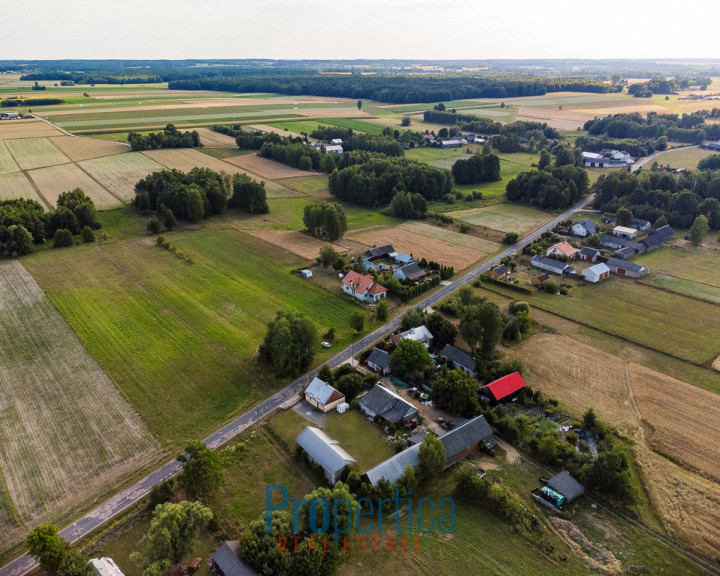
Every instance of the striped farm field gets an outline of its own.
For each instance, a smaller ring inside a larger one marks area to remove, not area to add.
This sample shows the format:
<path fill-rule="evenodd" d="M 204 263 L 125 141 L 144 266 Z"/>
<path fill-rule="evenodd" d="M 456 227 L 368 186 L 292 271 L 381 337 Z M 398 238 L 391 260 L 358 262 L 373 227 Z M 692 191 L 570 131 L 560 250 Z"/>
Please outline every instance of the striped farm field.
<path fill-rule="evenodd" d="M 66 163 L 70 163 L 70 159 L 64 154 L 46 138 L 23 138 L 25 139 L 6 140 L 5 144 L 12 155 L 16 163 L 24 170 Z"/>
<path fill-rule="evenodd" d="M 121 201 L 113 196 L 79 167 L 73 163 L 31 170 L 28 174 L 46 200 L 54 206 L 59 195 L 64 192 L 79 188 L 83 190 L 94 202 L 97 209 L 103 210 L 121 205 Z"/>
<path fill-rule="evenodd" d="M 297 169 L 275 161 L 261 157 L 256 154 L 249 154 L 226 159 L 228 162 L 247 171 L 268 179 L 273 179 L 294 178 L 312 176 L 313 173 Z"/>
<path fill-rule="evenodd" d="M 17 164 L 7 148 L 4 142 L 0 140 L 0 174 L 5 174 L 21 170 Z"/>
<path fill-rule="evenodd" d="M 176 169 L 184 172 L 188 172 L 196 167 L 209 168 L 218 172 L 237 173 L 245 172 L 236 166 L 208 155 L 201 153 L 197 150 L 189 148 L 177 148 L 175 149 L 168 149 L 145 151 L 143 154 L 154 161 L 169 169 Z"/>
<path fill-rule="evenodd" d="M 517 232 L 523 234 L 531 231 L 551 219 L 552 215 L 529 207 L 507 204 L 503 204 L 480 209 L 462 210 L 448 213 L 448 215 L 471 224 L 485 227 L 503 232 Z"/>
<path fill-rule="evenodd" d="M 128 202 L 134 197 L 134 187 L 137 181 L 155 171 L 164 169 L 161 165 L 139 152 L 132 152 L 128 153 L 88 160 L 78 163 L 81 168 L 99 182 L 114 196 Z"/>
<path fill-rule="evenodd" d="M 17 260 L 0 265 L 0 363 L 0 385 L 3 391 L 0 397 L 0 522 L 0 553 L 5 551 L 33 527 L 44 521 L 58 521 L 81 509 L 160 456 L 160 447 L 130 405 L 91 356 L 32 277 Z"/>
<path fill-rule="evenodd" d="M 498 243 L 467 234 L 463 234 L 450 230 L 445 229 L 418 221 L 408 221 L 399 225 L 398 228 L 416 233 L 425 236 L 489 254 L 496 252 L 501 248 Z"/>
<path fill-rule="evenodd" d="M 122 153 L 130 151 L 130 147 L 117 142 L 105 141 L 91 138 L 76 136 L 59 136 L 48 139 L 74 162 Z"/>
<path fill-rule="evenodd" d="M 7 200 L 19 198 L 25 198 L 37 201 L 44 205 L 46 204 L 38 195 L 31 183 L 22 171 L 8 174 L 0 174 L 0 200 Z"/>
<path fill-rule="evenodd" d="M 0 140 L 30 138 L 39 138 L 62 135 L 62 132 L 47 123 L 40 120 L 25 119 L 18 121 L 6 121 L 0 122 Z"/>

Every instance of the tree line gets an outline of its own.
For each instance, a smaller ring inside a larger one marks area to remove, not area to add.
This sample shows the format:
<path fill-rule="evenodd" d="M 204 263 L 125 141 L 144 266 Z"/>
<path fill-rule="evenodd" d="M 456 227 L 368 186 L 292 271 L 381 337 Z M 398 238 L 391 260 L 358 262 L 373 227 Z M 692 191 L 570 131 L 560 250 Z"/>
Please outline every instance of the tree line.
<path fill-rule="evenodd" d="M 720 229 L 720 171 L 714 170 L 685 172 L 674 174 L 652 170 L 644 171 L 637 173 L 617 171 L 601 176 L 594 186 L 595 197 L 594 206 L 604 212 L 615 213 L 623 207 L 629 209 L 634 217 L 644 219 L 657 224 L 667 223 L 676 228 L 689 228 L 699 215 L 703 215 L 707 218 L 709 227 L 715 230 Z"/>
<path fill-rule="evenodd" d="M 33 200 L 25 199 L 16 199 L 0 201 L 0 254 L 12 257 L 21 256 L 32 252 L 34 244 L 42 244 L 52 238 L 55 247 L 71 246 L 74 242 L 73 236 L 82 233 L 83 241 L 94 241 L 94 230 L 100 228 L 100 224 L 97 220 L 94 203 L 80 188 L 60 194 L 56 202 L 57 208 L 53 211 L 46 212 L 41 204 Z"/>
<path fill-rule="evenodd" d="M 55 98 L 33 98 L 24 100 L 16 98 L 10 98 L 0 101 L 0 106 L 5 107 L 37 106 L 46 106 L 51 105 L 64 104 L 66 100 Z"/>
<path fill-rule="evenodd" d="M 138 151 L 168 148 L 193 148 L 203 146 L 200 142 L 198 131 L 191 131 L 181 132 L 172 124 L 167 124 L 163 131 L 158 133 L 150 133 L 146 137 L 136 132 L 129 132 L 128 139 L 133 151 Z"/>
<path fill-rule="evenodd" d="M 210 90 L 232 92 L 265 92 L 295 95 L 311 95 L 373 100 L 392 103 L 428 102 L 459 99 L 491 97 L 496 98 L 543 95 L 549 92 L 563 91 L 605 93 L 618 89 L 598 81 L 576 78 L 521 77 L 508 75 L 432 75 L 416 74 L 412 75 L 390 74 L 364 75 L 327 75 L 303 72 L 294 74 L 279 74 L 275 73 L 203 78 L 169 81 L 170 90 Z"/>
<path fill-rule="evenodd" d="M 222 214 L 226 208 L 238 208 L 252 214 L 269 213 L 264 182 L 257 182 L 243 174 L 230 175 L 218 173 L 210 169 L 195 167 L 187 174 L 177 170 L 163 170 L 152 173 L 138 182 L 135 187 L 134 204 L 139 211 L 157 212 L 164 215 L 170 209 L 175 217 L 192 222 L 196 222 L 214 215 Z"/>

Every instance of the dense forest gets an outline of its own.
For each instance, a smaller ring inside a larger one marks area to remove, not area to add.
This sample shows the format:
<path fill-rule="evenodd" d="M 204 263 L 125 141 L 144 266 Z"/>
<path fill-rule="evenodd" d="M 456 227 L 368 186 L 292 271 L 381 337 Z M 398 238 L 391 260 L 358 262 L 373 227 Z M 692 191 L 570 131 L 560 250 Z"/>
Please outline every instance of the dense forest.
<path fill-rule="evenodd" d="M 395 194 L 402 191 L 419 194 L 429 201 L 438 200 L 449 194 L 452 189 L 452 174 L 448 171 L 431 167 L 425 164 L 404 158 L 390 157 L 363 151 L 344 154 L 340 160 L 340 168 L 330 174 L 329 187 L 331 194 L 342 200 L 365 206 L 383 206 L 390 203 Z"/>
<path fill-rule="evenodd" d="M 500 158 L 494 154 L 487 154 L 485 155 L 472 155 L 466 159 L 458 159 L 452 167 L 452 173 L 456 183 L 461 184 L 473 184 L 483 182 L 492 182 L 501 180 L 500 169 Z"/>
<path fill-rule="evenodd" d="M 11 256 L 20 256 L 32 251 L 33 244 L 41 244 L 55 236 L 58 231 L 62 231 L 69 236 L 72 244 L 72 236 L 81 232 L 86 235 L 85 227 L 90 231 L 90 238 L 94 237 L 92 230 L 99 228 L 94 203 L 80 188 L 59 194 L 57 201 L 57 207 L 54 211 L 46 212 L 40 203 L 27 199 L 16 199 L 0 201 L 0 254 Z"/>
<path fill-rule="evenodd" d="M 652 170 L 633 173 L 625 171 L 615 171 L 600 177 L 594 187 L 595 197 L 594 206 L 604 212 L 615 213 L 621 207 L 628 208 L 634 217 L 648 220 L 654 222 L 663 216 L 671 226 L 679 228 L 689 228 L 697 216 L 701 214 L 706 215 L 711 229 L 720 229 L 720 171 L 713 170 L 685 172 L 674 174 Z"/>
<path fill-rule="evenodd" d="M 138 151 L 168 148 L 193 148 L 202 146 L 199 139 L 199 135 L 197 131 L 191 131 L 181 132 L 172 124 L 168 124 L 163 130 L 163 132 L 155 133 L 151 133 L 146 136 L 131 131 L 128 135 L 128 139 L 133 151 Z"/>
<path fill-rule="evenodd" d="M 264 183 L 255 182 L 245 175 L 239 174 L 233 176 L 218 173 L 210 169 L 195 167 L 187 174 L 177 170 L 163 170 L 152 173 L 138 182 L 135 187 L 136 195 L 134 201 L 136 208 L 141 211 L 163 212 L 168 209 L 178 218 L 192 222 L 196 222 L 214 215 L 222 214 L 227 207 L 236 207 L 248 212 L 256 214 L 268 212 Z"/>
<path fill-rule="evenodd" d="M 506 75 L 403 75 L 398 74 L 392 75 L 381 74 L 373 75 L 332 75 L 306 73 L 251 75 L 200 78 L 169 81 L 169 88 L 179 90 L 213 90 L 231 92 L 265 92 L 295 95 L 308 95 L 365 99 L 394 103 L 428 102 L 469 98 L 493 97 L 502 98 L 543 95 L 549 92 L 566 91 L 604 93 L 611 91 L 613 87 L 602 82 L 588 79 L 526 77 Z"/>
<path fill-rule="evenodd" d="M 571 165 L 556 166 L 551 164 L 540 170 L 523 172 L 506 185 L 506 196 L 509 201 L 525 203 L 544 209 L 564 209 L 574 204 L 581 198 L 587 195 L 589 191 L 589 182 L 586 169 Z"/>
<path fill-rule="evenodd" d="M 631 84 L 628 88 L 628 93 L 636 97 L 650 98 L 655 94 L 669 95 L 677 93 L 680 90 L 686 90 L 693 86 L 697 87 L 701 90 L 705 90 L 712 82 L 712 78 L 703 76 L 697 77 L 692 77 L 681 75 L 674 78 L 656 77 L 647 82 Z"/>

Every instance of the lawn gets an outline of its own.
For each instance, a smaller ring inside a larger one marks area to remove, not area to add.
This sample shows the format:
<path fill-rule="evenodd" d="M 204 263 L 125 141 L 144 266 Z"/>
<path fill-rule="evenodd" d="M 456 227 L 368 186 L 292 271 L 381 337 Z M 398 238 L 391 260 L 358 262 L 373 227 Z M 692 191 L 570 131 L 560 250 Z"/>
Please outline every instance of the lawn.
<path fill-rule="evenodd" d="M 539 293 L 522 297 L 530 304 L 572 320 L 610 333 L 681 359 L 701 365 L 716 357 L 720 351 L 720 307 L 654 288 L 643 283 L 615 277 L 596 285 L 578 286 L 573 288 L 571 297 Z M 517 293 L 493 285 L 493 289 L 517 298 Z"/>
<path fill-rule="evenodd" d="M 668 289 L 686 295 L 720 304 L 720 289 L 719 287 L 680 278 L 664 274 L 654 274 L 651 281 L 653 285 Z"/>
<path fill-rule="evenodd" d="M 712 236 L 706 239 L 706 247 L 693 248 L 692 251 L 686 252 L 667 248 L 655 251 L 638 257 L 635 261 L 646 267 L 652 272 L 662 272 L 675 277 L 713 286 L 720 288 L 720 252 L 716 249 L 719 245 Z"/>
<path fill-rule="evenodd" d="M 708 156 L 712 155 L 714 151 L 702 149 L 698 147 L 688 147 L 670 151 L 658 157 L 656 161 L 661 165 L 673 168 L 683 168 L 691 170 L 697 169 L 699 161 Z"/>
<path fill-rule="evenodd" d="M 290 254 L 235 230 L 205 230 L 171 234 L 168 239 L 194 260 L 193 265 L 154 245 L 153 239 L 139 238 L 35 255 L 25 260 L 27 267 L 87 347 L 164 444 L 176 448 L 189 438 L 202 438 L 220 424 L 242 412 L 285 382 L 275 380 L 266 368 L 258 363 L 255 355 L 269 322 L 278 310 L 298 311 L 312 318 L 321 333 L 331 327 L 335 328 L 338 347 L 344 347 L 353 339 L 346 319 L 357 306 L 289 273 L 302 261 Z M 111 224 L 119 231 L 135 230 L 131 220 L 118 211 Z M 333 353 L 319 348 L 318 362 Z"/>

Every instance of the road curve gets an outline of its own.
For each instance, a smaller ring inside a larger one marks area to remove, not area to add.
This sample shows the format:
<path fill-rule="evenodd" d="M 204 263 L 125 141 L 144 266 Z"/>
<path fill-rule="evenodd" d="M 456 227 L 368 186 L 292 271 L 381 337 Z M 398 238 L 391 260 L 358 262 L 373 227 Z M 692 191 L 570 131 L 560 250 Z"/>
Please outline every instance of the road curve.
<path fill-rule="evenodd" d="M 148 495 L 153 486 L 177 475 L 183 466 L 173 459 L 131 486 L 116 494 L 72 524 L 61 530 L 60 535 L 71 544 L 92 532 Z M 212 449 L 218 448 L 276 409 L 290 407 L 298 401 L 300 393 L 317 373 L 319 367 L 304 375 L 206 438 L 204 442 Z M 573 213 L 585 207 L 595 198 L 591 195 L 513 245 L 478 266 L 455 281 L 430 295 L 415 305 L 424 309 L 442 300 L 462 286 L 469 283 L 500 263 L 501 259 L 516 253 L 562 221 L 571 217 Z M 334 369 L 376 342 L 386 337 L 400 326 L 401 318 L 399 315 L 338 353 L 326 363 Z M 37 567 L 37 563 L 26 554 L 0 568 L 0 576 L 24 576 Z"/>

